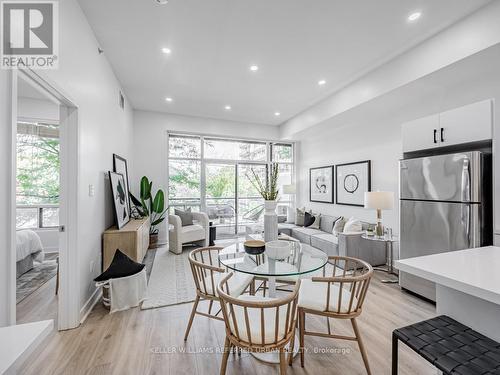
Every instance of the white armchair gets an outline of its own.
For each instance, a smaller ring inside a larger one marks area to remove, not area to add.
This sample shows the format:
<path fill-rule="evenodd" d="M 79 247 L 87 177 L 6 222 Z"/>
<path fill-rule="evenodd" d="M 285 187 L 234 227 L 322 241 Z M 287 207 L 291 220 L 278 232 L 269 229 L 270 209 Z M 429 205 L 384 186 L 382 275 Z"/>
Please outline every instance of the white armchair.
<path fill-rule="evenodd" d="M 208 247 L 209 243 L 209 219 L 207 213 L 192 212 L 194 225 L 183 226 L 180 217 L 176 215 L 169 215 L 169 224 L 171 225 L 169 231 L 169 250 L 176 254 L 181 254 L 183 244 L 194 243 L 202 247 Z"/>

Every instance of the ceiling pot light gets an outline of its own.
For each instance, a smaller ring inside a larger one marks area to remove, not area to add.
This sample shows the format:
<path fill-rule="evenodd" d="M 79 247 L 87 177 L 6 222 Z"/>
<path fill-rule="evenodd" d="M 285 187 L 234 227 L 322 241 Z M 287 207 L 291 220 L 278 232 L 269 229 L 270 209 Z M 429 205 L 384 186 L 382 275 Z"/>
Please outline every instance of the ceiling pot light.
<path fill-rule="evenodd" d="M 258 71 L 259 67 L 256 65 L 251 65 L 250 67 L 250 71 L 254 71 L 252 72 Z"/>
<path fill-rule="evenodd" d="M 326 80 L 322 80 L 324 79 L 318 81 L 318 85 L 320 85 L 321 86 L 326 84 Z"/>
<path fill-rule="evenodd" d="M 282 114 L 279 112 L 275 112 L 274 114 L 275 116 L 279 116 Z"/>
<path fill-rule="evenodd" d="M 421 17 L 422 13 L 420 12 L 413 12 L 415 13 L 411 13 L 408 17 L 408 21 L 413 22 L 417 20 Z"/>
<path fill-rule="evenodd" d="M 163 49 L 162 47 L 162 52 L 165 54 L 169 54 L 171 53 L 171 49 L 166 47 L 164 47 Z"/>
<path fill-rule="evenodd" d="M 171 102 L 174 100 L 170 97 L 166 97 L 165 99 L 167 102 Z"/>
<path fill-rule="evenodd" d="M 231 106 L 229 105 L 227 105 L 223 108 L 226 108 L 224 109 L 228 111 L 231 110 Z"/>

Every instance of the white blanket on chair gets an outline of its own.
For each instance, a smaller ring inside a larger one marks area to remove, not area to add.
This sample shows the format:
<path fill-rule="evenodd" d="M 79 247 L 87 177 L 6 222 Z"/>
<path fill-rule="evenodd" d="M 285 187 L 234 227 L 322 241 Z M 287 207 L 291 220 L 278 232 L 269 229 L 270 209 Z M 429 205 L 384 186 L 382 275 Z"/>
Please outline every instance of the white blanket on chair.
<path fill-rule="evenodd" d="M 41 262 L 43 261 L 44 254 L 43 251 L 43 246 L 40 238 L 37 233 L 31 230 L 21 230 L 16 232 L 17 242 L 16 262 L 21 260 L 32 254 L 39 253 L 35 259 Z"/>

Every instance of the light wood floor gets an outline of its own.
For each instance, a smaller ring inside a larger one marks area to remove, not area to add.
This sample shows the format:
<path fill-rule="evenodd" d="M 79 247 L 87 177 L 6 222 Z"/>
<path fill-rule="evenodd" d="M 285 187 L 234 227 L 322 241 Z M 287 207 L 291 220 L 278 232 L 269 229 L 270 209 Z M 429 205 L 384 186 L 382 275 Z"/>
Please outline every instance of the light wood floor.
<path fill-rule="evenodd" d="M 17 324 L 32 322 L 36 321 L 53 319 L 55 321 L 55 325 L 57 328 L 57 315 L 58 305 L 57 296 L 55 295 L 56 283 L 56 278 L 55 276 L 48 281 L 19 303 L 17 304 L 16 308 Z"/>
<path fill-rule="evenodd" d="M 87 375 L 96 374 L 196 374 L 203 375 L 218 374 L 221 358 L 220 350 L 224 341 L 224 324 L 197 315 L 187 344 L 182 340 L 192 304 L 174 306 L 144 311 L 135 309 L 110 315 L 101 305 L 97 305 L 81 328 L 64 332 L 55 332 L 27 362 L 21 374 L 83 374 Z M 376 273 L 375 279 L 371 284 L 364 311 L 358 322 L 364 339 L 372 369 L 374 374 L 390 374 L 391 352 L 391 332 L 395 328 L 428 318 L 435 315 L 435 306 L 399 290 L 398 286 L 379 283 L 384 274 Z M 297 357 L 288 374 L 365 374 L 361 357 L 355 343 L 345 342 L 313 337 L 306 337 L 305 369 L 301 368 Z M 247 353 L 240 357 L 231 355 L 227 374 L 278 374 L 278 367 L 260 362 Z M 422 359 L 400 344 L 400 374 L 436 374 L 435 370 Z M 326 319 L 308 319 L 308 328 L 326 329 Z M 332 326 L 339 332 L 347 333 L 347 322 L 333 322 Z M 337 349 L 337 353 L 330 350 Z"/>

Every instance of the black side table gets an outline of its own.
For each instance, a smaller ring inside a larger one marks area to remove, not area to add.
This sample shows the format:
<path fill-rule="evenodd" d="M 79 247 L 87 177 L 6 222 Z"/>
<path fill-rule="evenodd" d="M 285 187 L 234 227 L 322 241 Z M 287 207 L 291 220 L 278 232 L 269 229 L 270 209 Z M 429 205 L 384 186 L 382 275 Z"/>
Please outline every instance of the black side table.
<path fill-rule="evenodd" d="M 209 222 L 209 246 L 215 246 L 216 232 L 216 228 L 217 227 L 213 226 L 213 222 Z"/>

